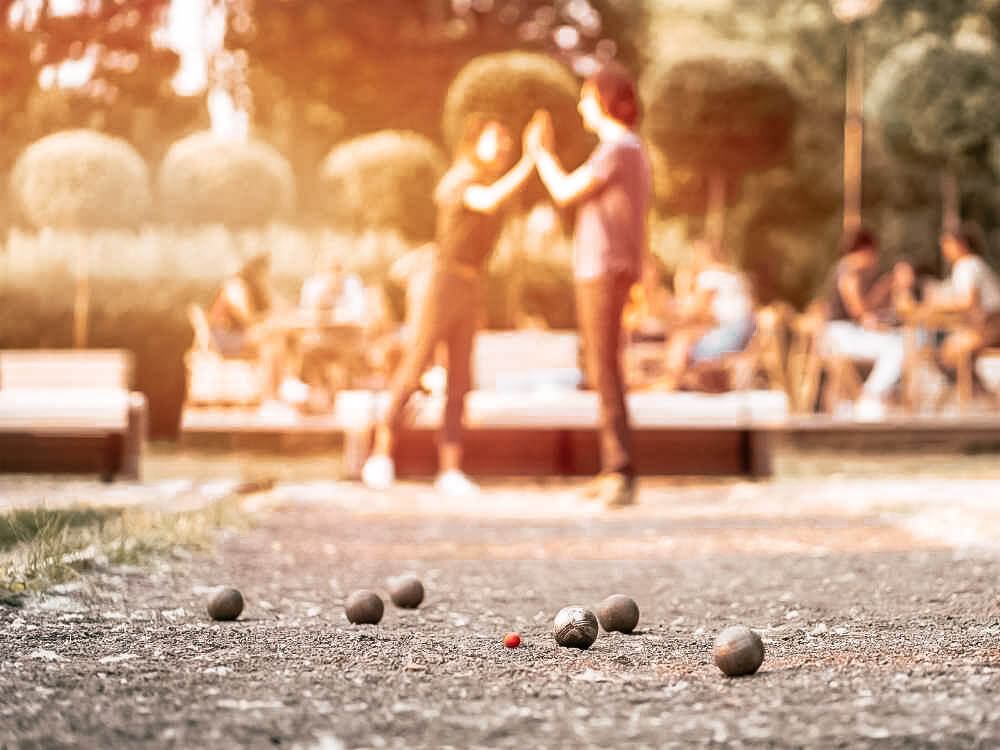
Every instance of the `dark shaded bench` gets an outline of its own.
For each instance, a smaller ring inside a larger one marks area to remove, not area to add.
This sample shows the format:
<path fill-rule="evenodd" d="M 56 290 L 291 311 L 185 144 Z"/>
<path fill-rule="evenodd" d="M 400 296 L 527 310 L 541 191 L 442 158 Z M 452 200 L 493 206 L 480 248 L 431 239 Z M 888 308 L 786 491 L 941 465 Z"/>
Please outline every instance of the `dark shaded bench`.
<path fill-rule="evenodd" d="M 133 479 L 140 479 L 142 454 L 148 425 L 147 404 L 144 395 L 130 390 L 133 358 L 129 352 L 120 350 L 2 350 L 0 354 L 0 472 L 50 472 L 97 473 L 108 481 L 117 474 Z"/>
<path fill-rule="evenodd" d="M 772 473 L 771 446 L 774 434 L 784 426 L 788 411 L 786 394 L 775 391 L 745 391 L 714 395 L 691 393 L 659 393 L 650 391 L 628 394 L 634 432 L 636 469 L 643 475 L 741 475 L 764 478 Z M 554 390 L 523 393 L 473 391 L 467 399 L 464 468 L 476 476 L 585 475 L 599 472 L 598 415 L 597 394 L 591 391 Z M 440 424 L 443 398 L 417 395 L 411 404 L 408 421 L 397 442 L 396 465 L 399 476 L 427 476 L 437 471 L 436 432 Z M 335 421 L 345 433 L 345 465 L 348 475 L 357 477 L 370 447 L 372 427 L 387 404 L 387 394 L 364 391 L 344 391 L 337 395 Z"/>

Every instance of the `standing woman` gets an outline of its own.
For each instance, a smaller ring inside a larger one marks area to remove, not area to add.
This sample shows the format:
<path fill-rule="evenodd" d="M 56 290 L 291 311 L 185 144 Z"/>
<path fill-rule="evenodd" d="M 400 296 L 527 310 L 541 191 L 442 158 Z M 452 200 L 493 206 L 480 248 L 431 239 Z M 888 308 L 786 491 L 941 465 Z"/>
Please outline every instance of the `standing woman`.
<path fill-rule="evenodd" d="M 465 396 L 471 387 L 471 353 L 482 299 L 481 278 L 502 226 L 500 208 L 533 172 L 533 162 L 526 152 L 515 166 L 504 174 L 512 152 L 511 136 L 499 122 L 470 117 L 455 162 L 442 179 L 434 195 L 438 206 L 436 251 L 433 268 L 410 346 L 392 382 L 390 404 L 375 432 L 373 451 L 362 469 L 362 481 L 371 488 L 386 489 L 392 485 L 396 475 L 391 453 L 407 402 L 414 393 L 439 341 L 447 346 L 447 390 L 442 431 L 439 444 L 439 472 L 435 485 L 440 492 L 453 495 L 474 494 L 479 488 L 461 471 L 461 431 Z"/>
<path fill-rule="evenodd" d="M 609 64 L 586 79 L 582 87 L 578 108 L 585 128 L 599 136 L 599 144 L 586 162 L 570 174 L 565 172 L 553 152 L 553 131 L 548 112 L 538 112 L 526 130 L 525 143 L 536 162 L 538 173 L 558 205 L 578 205 L 574 240 L 574 271 L 578 323 L 581 334 L 588 380 L 599 394 L 602 472 L 590 486 L 586 495 L 600 499 L 609 508 L 634 503 L 635 474 L 620 352 L 622 311 L 632 284 L 638 280 L 647 250 L 647 215 L 652 184 L 650 162 L 634 129 L 639 119 L 639 103 L 632 77 L 619 64 Z"/>

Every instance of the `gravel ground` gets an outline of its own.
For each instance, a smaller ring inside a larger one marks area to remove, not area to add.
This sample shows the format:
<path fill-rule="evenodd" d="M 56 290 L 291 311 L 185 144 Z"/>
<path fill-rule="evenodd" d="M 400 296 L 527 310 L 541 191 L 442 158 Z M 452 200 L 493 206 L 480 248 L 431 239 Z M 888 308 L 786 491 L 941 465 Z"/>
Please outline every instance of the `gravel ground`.
<path fill-rule="evenodd" d="M 249 534 L 223 536 L 212 556 L 177 555 L 147 568 L 105 568 L 33 599 L 22 609 L 0 607 L 0 747 L 56 746 L 377 748 L 382 747 L 996 747 L 1000 742 L 1000 556 L 994 543 L 1000 482 L 994 479 L 816 478 L 793 476 L 768 483 L 648 481 L 636 508 L 613 514 L 579 505 L 570 482 L 508 482 L 490 486 L 476 501 L 445 502 L 422 484 L 402 484 L 391 493 L 375 494 L 348 482 L 286 481 L 246 499 L 260 523 Z M 558 648 L 549 632 L 554 613 L 567 604 L 594 604 L 613 592 L 636 598 L 643 613 L 636 634 L 602 634 L 587 652 Z M 342 600 L 358 587 L 384 591 L 387 576 L 412 570 L 424 580 L 428 598 L 417 611 L 388 607 L 380 626 L 352 626 L 344 619 Z M 728 680 L 710 663 L 713 636 L 734 622 L 750 625 L 762 633 L 768 654 L 759 674 Z M 203 610 L 213 586 L 231 584 L 243 590 L 248 606 L 237 623 L 212 623 Z M 506 631 L 520 631 L 525 644 L 513 651 L 500 644 Z"/>

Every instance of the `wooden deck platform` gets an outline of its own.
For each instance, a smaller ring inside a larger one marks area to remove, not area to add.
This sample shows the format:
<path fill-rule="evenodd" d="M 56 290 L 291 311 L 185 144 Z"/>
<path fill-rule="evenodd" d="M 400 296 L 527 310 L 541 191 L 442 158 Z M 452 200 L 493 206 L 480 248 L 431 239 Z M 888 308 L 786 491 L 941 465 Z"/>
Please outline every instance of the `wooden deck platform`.
<path fill-rule="evenodd" d="M 820 415 L 789 415 L 783 394 L 771 392 L 741 392 L 717 395 L 684 393 L 668 394 L 646 392 L 629 395 L 635 433 L 637 469 L 647 475 L 733 475 L 766 476 L 771 472 L 771 450 L 776 441 L 805 448 L 883 452 L 930 450 L 966 452 L 1000 451 L 1000 413 L 958 416 L 934 415 L 896 417 L 880 422 L 863 422 Z M 599 452 L 596 433 L 596 394 L 584 392 L 540 392 L 517 394 L 483 391 L 470 394 L 467 404 L 466 467 L 472 475 L 573 475 L 597 472 Z M 246 409 L 185 409 L 181 440 L 188 446 L 261 447 L 283 450 L 343 449 L 349 473 L 357 472 L 370 444 L 370 427 L 385 405 L 386 395 L 362 391 L 343 391 L 332 413 L 312 416 L 289 412 L 285 419 Z M 440 419 L 441 399 L 422 395 L 412 403 L 410 428 L 401 434 L 396 464 L 400 475 L 423 476 L 436 470 L 435 432 Z"/>
<path fill-rule="evenodd" d="M 635 393 L 629 395 L 638 472 L 655 475 L 737 475 L 766 476 L 771 473 L 771 432 L 785 422 L 788 408 L 784 393 L 762 391 L 717 395 L 691 394 Z M 466 402 L 465 468 L 473 475 L 587 475 L 599 471 L 598 406 L 596 392 L 558 390 L 521 393 L 473 391 Z M 371 429 L 386 406 L 389 394 L 346 390 L 338 395 L 333 412 L 325 416 L 271 415 L 232 410 L 185 409 L 181 437 L 188 446 L 229 439 L 229 445 L 246 446 L 262 439 L 276 440 L 281 448 L 328 445 L 331 436 L 342 436 L 347 473 L 356 476 L 370 446 Z M 436 431 L 440 423 L 444 399 L 432 396 L 416 396 L 411 404 L 408 426 L 400 435 L 396 459 L 399 475 L 429 475 L 436 471 Z"/>

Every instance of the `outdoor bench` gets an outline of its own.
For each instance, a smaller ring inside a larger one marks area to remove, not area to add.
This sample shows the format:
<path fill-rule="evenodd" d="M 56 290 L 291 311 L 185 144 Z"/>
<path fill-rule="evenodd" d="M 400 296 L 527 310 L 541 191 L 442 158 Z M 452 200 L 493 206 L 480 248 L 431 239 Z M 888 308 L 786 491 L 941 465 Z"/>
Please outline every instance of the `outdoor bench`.
<path fill-rule="evenodd" d="M 0 355 L 0 472 L 96 472 L 107 481 L 117 474 L 139 480 L 148 420 L 146 399 L 143 394 L 131 390 L 132 354 L 122 350 L 1 350 Z"/>

